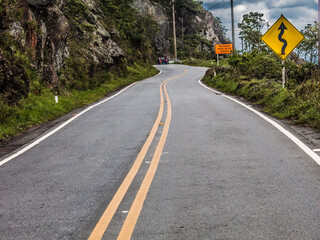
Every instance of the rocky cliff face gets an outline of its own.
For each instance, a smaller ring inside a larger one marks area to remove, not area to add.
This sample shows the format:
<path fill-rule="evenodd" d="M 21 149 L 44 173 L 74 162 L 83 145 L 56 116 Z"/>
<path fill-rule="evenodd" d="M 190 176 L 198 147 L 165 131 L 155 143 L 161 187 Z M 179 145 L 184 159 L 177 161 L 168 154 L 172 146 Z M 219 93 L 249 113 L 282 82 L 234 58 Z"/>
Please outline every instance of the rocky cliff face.
<path fill-rule="evenodd" d="M 162 54 L 165 55 L 170 55 L 169 52 L 170 44 L 169 39 L 170 35 L 170 21 L 169 19 L 166 11 L 161 5 L 152 3 L 148 0 L 135 0 L 133 1 L 133 5 L 140 13 L 140 14 L 148 16 L 158 24 L 160 29 L 159 30 L 154 37 L 155 46 L 157 52 Z"/>
<path fill-rule="evenodd" d="M 97 86 L 89 82 L 100 72 L 106 71 L 113 66 L 117 66 L 125 57 L 146 59 L 147 54 L 153 57 L 155 53 L 168 56 L 172 50 L 170 39 L 172 35 L 170 5 L 168 9 L 155 1 L 143 0 L 133 0 L 127 1 L 117 0 L 5 0 L 0 3 L 0 101 L 14 102 L 20 96 L 26 96 L 31 88 L 36 89 L 38 85 L 44 85 L 48 88 L 59 90 L 59 84 L 84 89 L 90 86 Z M 191 15 L 186 10 L 181 16 L 177 16 L 177 29 L 181 28 L 180 17 L 190 18 L 194 20 L 185 23 L 183 35 L 196 34 L 209 41 L 215 43 L 225 42 L 221 29 L 217 26 L 211 14 Z M 121 18 L 125 15 L 116 16 L 118 11 L 126 13 L 126 8 L 130 8 L 130 17 L 135 17 L 138 24 L 134 25 L 131 33 L 130 18 L 123 22 Z M 158 29 L 146 26 L 150 23 L 144 23 L 146 19 L 153 20 Z M 87 83 L 83 84 L 74 84 L 75 78 Z M 82 71 L 86 73 L 86 77 L 81 76 Z M 178 31 L 178 38 L 183 33 Z M 112 17 L 107 16 L 108 10 Z M 131 41 L 130 47 L 125 46 Z M 140 24 L 145 24 L 140 30 Z M 136 46 L 138 50 L 131 49 Z M 132 9 L 136 9 L 136 14 Z M 145 43 L 151 39 L 150 43 Z"/>
<path fill-rule="evenodd" d="M 200 18 L 202 17 L 196 16 L 195 19 L 195 25 L 199 25 L 201 30 L 200 30 L 199 34 L 204 38 L 213 43 L 214 44 L 212 45 L 229 43 L 230 42 L 226 37 L 223 32 L 223 30 L 220 25 L 218 21 L 213 17 L 212 13 L 205 11 L 204 17 Z"/>
<path fill-rule="evenodd" d="M 216 20 L 211 13 L 203 9 L 202 8 L 201 14 L 192 13 L 185 9 L 177 9 L 176 14 L 176 20 L 177 34 L 181 39 L 183 34 L 188 35 L 196 34 L 210 42 L 214 45 L 216 44 L 229 43 L 229 40 L 224 36 L 223 31 L 220 25 Z M 146 15 L 159 24 L 160 30 L 154 37 L 156 49 L 157 52 L 166 55 L 170 55 L 170 44 L 169 40 L 172 35 L 172 20 L 170 8 L 166 8 L 162 5 L 158 3 L 152 2 L 149 0 L 134 0 L 133 3 L 134 6 L 141 14 Z M 192 21 L 188 22 L 186 21 L 184 26 L 183 23 L 183 19 L 188 20 L 191 16 Z"/>
<path fill-rule="evenodd" d="M 124 57 L 124 53 L 117 43 L 112 40 L 109 33 L 99 20 L 106 18 L 101 11 L 97 2 L 93 0 L 88 0 L 76 1 L 84 6 L 87 18 L 82 20 L 82 25 L 89 29 L 82 29 L 69 23 L 75 20 L 71 16 L 67 16 L 64 12 L 68 0 L 28 0 L 26 1 L 17 1 L 7 8 L 6 15 L 1 19 L 1 25 L 0 32 L 9 34 L 6 38 L 13 39 L 17 46 L 12 46 L 8 49 L 13 55 L 24 50 L 29 52 L 30 65 L 37 74 L 37 79 L 46 85 L 50 88 L 58 88 L 60 80 L 59 74 L 63 71 L 67 60 L 70 56 L 69 45 L 71 39 L 70 35 L 77 35 L 79 41 L 86 40 L 86 45 L 81 51 L 83 55 L 91 64 L 93 68 L 99 69 L 103 68 L 107 65 L 111 65 L 119 58 Z M 18 64 L 8 71 L 8 66 L 12 65 L 12 59 L 10 59 L 10 53 L 5 57 L 1 49 L 0 56 L 0 65 L 2 62 L 2 67 L 0 67 L 0 73 L 3 78 L 0 82 L 0 91 L 8 93 L 6 97 L 11 99 L 16 97 L 13 90 L 11 96 L 7 90 L 11 88 L 20 89 L 28 89 L 29 85 L 29 81 L 16 81 L 14 78 L 27 79 L 24 67 Z M 15 18 L 9 15 L 18 10 L 22 15 Z"/>
<path fill-rule="evenodd" d="M 70 19 L 63 13 L 67 0 L 28 0 L 23 5 L 24 14 L 21 21 L 11 22 L 9 32 L 12 37 L 19 41 L 22 46 L 25 46 L 31 50 L 32 62 L 42 81 L 46 82 L 51 86 L 56 87 L 59 83 L 58 73 L 61 71 L 65 64 L 65 60 L 69 58 L 68 40 L 68 35 L 70 35 L 70 31 L 74 31 L 77 29 L 72 29 L 69 23 Z M 124 53 L 112 39 L 108 32 L 98 20 L 105 17 L 94 0 L 82 0 L 87 7 L 88 20 L 85 20 L 83 24 L 87 24 L 90 28 L 92 37 L 88 43 L 87 48 L 83 52 L 87 57 L 94 61 L 96 65 L 103 64 L 110 64 L 114 63 L 114 58 L 124 57 Z M 79 30 L 79 34 L 86 36 L 88 32 Z"/>

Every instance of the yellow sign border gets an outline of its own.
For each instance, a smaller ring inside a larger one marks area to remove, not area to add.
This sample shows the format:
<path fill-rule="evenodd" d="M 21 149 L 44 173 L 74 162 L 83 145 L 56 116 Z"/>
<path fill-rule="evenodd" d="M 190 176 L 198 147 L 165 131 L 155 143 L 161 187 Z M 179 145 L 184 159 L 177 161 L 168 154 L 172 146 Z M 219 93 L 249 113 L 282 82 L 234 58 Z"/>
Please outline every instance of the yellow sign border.
<path fill-rule="evenodd" d="M 305 38 L 305 36 L 286 18 L 285 18 L 283 14 L 281 14 L 280 18 L 273 24 L 263 36 L 261 36 L 260 40 L 261 40 L 276 54 L 280 59 L 285 60 L 292 52 Z M 278 22 L 281 18 L 283 18 L 290 23 L 295 30 L 300 33 L 303 38 L 297 43 L 287 55 L 286 57 L 282 58 L 281 55 L 280 55 L 266 42 L 262 39 Z"/>

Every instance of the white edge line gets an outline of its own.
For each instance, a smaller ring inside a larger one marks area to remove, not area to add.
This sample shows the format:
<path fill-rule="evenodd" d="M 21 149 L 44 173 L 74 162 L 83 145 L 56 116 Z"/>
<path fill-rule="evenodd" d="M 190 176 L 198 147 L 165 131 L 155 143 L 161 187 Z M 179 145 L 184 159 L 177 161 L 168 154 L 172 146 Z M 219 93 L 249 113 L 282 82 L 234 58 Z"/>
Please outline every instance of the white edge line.
<path fill-rule="evenodd" d="M 103 103 L 108 101 L 117 96 L 123 92 L 137 83 L 138 82 L 134 82 L 117 93 L 108 98 L 89 107 L 84 110 L 57 127 L 48 133 L 41 137 L 35 141 L 29 144 L 25 147 L 19 151 L 4 159 L 0 162 L 0 167 L 6 163 L 10 161 L 29 150 L 44 140 L 63 128 L 64 127 L 79 117 L 86 112 L 99 105 Z M 162 72 L 161 69 L 160 71 L 155 77 L 156 77 L 163 73 Z"/>
<path fill-rule="evenodd" d="M 161 75 L 163 71 L 159 69 L 157 70 L 161 71 L 155 76 L 153 77 L 156 77 L 160 75 L 160 73 Z"/>
<path fill-rule="evenodd" d="M 285 129 L 280 125 L 258 111 L 235 99 L 227 95 L 221 93 L 210 88 L 206 86 L 201 82 L 202 78 L 200 78 L 198 82 L 202 86 L 211 91 L 215 93 L 221 94 L 221 96 L 225 97 L 237 103 L 251 111 L 259 116 L 272 125 L 289 138 L 307 154 L 319 165 L 320 165 L 320 156 L 318 155 L 300 140 L 291 133 Z"/>

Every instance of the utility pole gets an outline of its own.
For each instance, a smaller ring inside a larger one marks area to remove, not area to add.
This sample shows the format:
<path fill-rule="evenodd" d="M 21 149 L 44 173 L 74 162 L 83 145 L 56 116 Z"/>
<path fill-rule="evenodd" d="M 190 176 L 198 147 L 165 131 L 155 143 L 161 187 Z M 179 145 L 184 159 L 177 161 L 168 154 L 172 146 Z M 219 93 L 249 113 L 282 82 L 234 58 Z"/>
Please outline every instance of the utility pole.
<path fill-rule="evenodd" d="M 183 16 L 181 20 L 182 22 L 182 45 L 184 49 L 184 24 L 183 26 L 184 22 Z M 320 0 L 319 0 L 319 1 L 320 1 Z"/>
<path fill-rule="evenodd" d="M 174 4 L 175 0 L 172 0 L 172 13 L 173 29 L 173 34 L 174 50 L 174 58 L 177 59 L 177 49 L 176 34 L 175 19 L 175 11 Z"/>
<path fill-rule="evenodd" d="M 231 14 L 232 30 L 232 39 L 233 53 L 231 54 L 234 54 L 235 46 L 235 37 L 234 22 L 234 17 L 233 4 L 233 0 L 231 0 Z"/>

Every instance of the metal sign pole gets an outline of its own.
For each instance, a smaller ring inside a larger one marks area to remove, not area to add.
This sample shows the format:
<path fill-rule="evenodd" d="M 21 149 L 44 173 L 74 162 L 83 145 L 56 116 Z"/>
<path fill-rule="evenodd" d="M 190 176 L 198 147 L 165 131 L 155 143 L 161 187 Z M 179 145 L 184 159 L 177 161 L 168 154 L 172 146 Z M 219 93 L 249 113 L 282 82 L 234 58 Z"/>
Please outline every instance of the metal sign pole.
<path fill-rule="evenodd" d="M 285 76 L 285 65 L 284 67 L 285 60 L 282 60 L 282 88 L 285 88 L 286 77 Z"/>
<path fill-rule="evenodd" d="M 219 54 L 217 54 L 217 66 L 219 66 Z"/>

